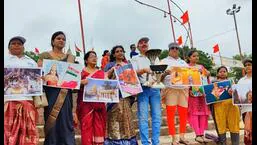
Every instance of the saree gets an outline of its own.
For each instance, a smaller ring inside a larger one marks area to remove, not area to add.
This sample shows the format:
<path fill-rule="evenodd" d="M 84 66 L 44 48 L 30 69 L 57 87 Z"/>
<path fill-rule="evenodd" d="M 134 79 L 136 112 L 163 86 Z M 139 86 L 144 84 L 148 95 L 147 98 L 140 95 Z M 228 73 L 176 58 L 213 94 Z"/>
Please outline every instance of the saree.
<path fill-rule="evenodd" d="M 71 145 L 75 145 L 75 135 L 73 123 L 73 115 L 72 111 L 73 105 L 72 92 L 69 88 L 67 94 L 65 97 L 65 99 L 62 107 L 59 113 L 53 126 L 49 130 L 47 135 L 45 131 L 45 138 L 44 145 L 60 145 L 64 144 Z M 43 86 L 48 102 L 48 106 L 44 107 L 44 121 L 47 122 L 47 120 L 53 108 L 58 96 L 61 89 L 59 88 L 50 87 L 46 86 Z M 51 59 L 56 60 L 63 61 L 67 62 L 68 58 L 67 54 L 64 58 L 58 59 L 54 58 L 47 52 L 45 52 L 39 55 L 39 59 L 43 60 L 44 59 Z M 45 129 L 47 125 L 48 124 L 45 124 Z"/>
<path fill-rule="evenodd" d="M 106 145 L 118 145 L 116 144 L 123 145 L 138 145 L 136 137 L 135 127 L 133 122 L 131 105 L 131 101 L 130 97 L 124 98 L 121 97 L 121 93 L 119 92 L 120 99 L 119 103 L 112 103 L 108 105 L 107 120 L 107 136 L 104 143 Z M 107 71 L 117 64 L 114 62 L 112 62 L 106 65 L 105 71 Z"/>
<path fill-rule="evenodd" d="M 11 102 L 6 102 L 4 106 L 4 145 L 17 145 L 15 144 L 24 145 L 37 145 L 39 140 L 39 135 L 37 131 L 36 124 L 36 119 L 38 115 L 38 113 L 34 105 L 33 106 L 33 101 L 9 101 Z"/>
<path fill-rule="evenodd" d="M 83 94 L 84 86 L 81 86 L 79 92 L 78 91 L 77 106 L 77 110 L 78 118 L 80 122 L 81 132 L 81 144 L 84 145 L 102 144 L 104 141 L 106 125 L 106 108 L 105 103 L 91 102 L 83 102 Z M 101 70 L 97 70 L 91 77 L 92 78 L 104 79 L 104 72 Z M 82 79 L 86 79 L 90 74 L 83 69 L 82 74 Z"/>

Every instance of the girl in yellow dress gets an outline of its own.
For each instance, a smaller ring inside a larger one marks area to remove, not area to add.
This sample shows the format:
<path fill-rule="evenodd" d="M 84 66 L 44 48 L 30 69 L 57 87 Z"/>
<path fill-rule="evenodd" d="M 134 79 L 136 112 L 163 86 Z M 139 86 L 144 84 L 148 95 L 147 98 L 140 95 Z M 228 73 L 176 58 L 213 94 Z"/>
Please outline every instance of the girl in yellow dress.
<path fill-rule="evenodd" d="M 233 99 L 229 99 L 213 104 L 213 118 L 215 122 L 216 127 L 219 138 L 220 145 L 226 145 L 226 132 L 229 131 L 230 133 L 232 145 L 239 145 L 239 133 L 240 127 L 239 129 L 240 118 L 240 114 L 239 107 L 235 105 L 233 105 L 232 100 Z M 225 81 L 228 79 L 228 71 L 226 67 L 224 66 L 222 66 L 217 69 L 217 78 L 216 82 Z M 230 95 L 232 95 L 232 91 L 230 88 L 228 91 Z"/>

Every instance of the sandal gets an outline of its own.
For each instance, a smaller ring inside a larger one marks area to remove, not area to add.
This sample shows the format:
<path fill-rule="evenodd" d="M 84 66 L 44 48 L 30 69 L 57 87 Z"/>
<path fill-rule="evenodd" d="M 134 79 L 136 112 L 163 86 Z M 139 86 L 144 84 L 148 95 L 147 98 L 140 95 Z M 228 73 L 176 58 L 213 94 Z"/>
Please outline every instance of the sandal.
<path fill-rule="evenodd" d="M 181 139 L 180 137 L 179 143 L 186 144 L 184 145 L 189 145 L 190 142 L 184 139 Z"/>
<path fill-rule="evenodd" d="M 195 141 L 200 143 L 204 143 L 204 141 L 203 137 L 199 136 L 198 135 L 195 139 Z"/>
<path fill-rule="evenodd" d="M 212 140 L 205 138 L 203 135 L 202 138 L 205 144 L 206 143 L 207 143 L 211 141 Z"/>

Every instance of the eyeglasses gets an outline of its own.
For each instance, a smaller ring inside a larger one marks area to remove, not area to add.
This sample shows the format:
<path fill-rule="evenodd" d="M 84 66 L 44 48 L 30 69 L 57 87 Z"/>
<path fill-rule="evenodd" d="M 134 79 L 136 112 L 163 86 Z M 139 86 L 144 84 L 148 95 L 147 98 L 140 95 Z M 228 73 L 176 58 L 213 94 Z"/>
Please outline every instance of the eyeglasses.
<path fill-rule="evenodd" d="M 172 50 L 174 49 L 178 50 L 180 48 L 176 47 L 172 47 L 168 49 Z"/>

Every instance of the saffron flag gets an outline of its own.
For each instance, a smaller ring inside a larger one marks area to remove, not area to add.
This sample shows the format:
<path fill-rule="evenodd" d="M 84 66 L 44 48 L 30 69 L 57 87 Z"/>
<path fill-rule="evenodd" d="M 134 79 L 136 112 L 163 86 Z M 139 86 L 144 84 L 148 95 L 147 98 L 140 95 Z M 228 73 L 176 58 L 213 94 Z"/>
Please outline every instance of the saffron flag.
<path fill-rule="evenodd" d="M 182 36 L 181 36 L 177 39 L 178 45 L 182 45 L 183 41 L 182 43 Z"/>
<path fill-rule="evenodd" d="M 188 11 L 186 11 L 181 17 L 182 21 L 182 25 L 188 22 L 189 20 Z"/>
<path fill-rule="evenodd" d="M 81 50 L 78 48 L 76 44 L 75 45 L 76 56 L 79 57 L 80 55 Z"/>
<path fill-rule="evenodd" d="M 213 53 L 215 53 L 219 51 L 219 47 L 217 43 L 213 48 Z"/>
<path fill-rule="evenodd" d="M 39 53 L 39 49 L 37 48 L 35 48 L 35 52 L 38 56 Z"/>

